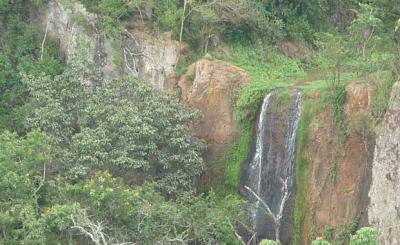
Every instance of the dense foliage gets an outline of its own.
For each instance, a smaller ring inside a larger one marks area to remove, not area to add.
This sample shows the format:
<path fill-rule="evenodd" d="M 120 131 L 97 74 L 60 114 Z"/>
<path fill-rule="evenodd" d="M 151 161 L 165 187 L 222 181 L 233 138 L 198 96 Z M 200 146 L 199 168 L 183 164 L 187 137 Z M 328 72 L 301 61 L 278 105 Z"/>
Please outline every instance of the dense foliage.
<path fill-rule="evenodd" d="M 140 82 L 135 79 L 107 80 L 98 86 L 82 86 L 83 83 L 91 83 L 89 65 L 84 65 L 71 61 L 63 73 L 54 77 L 48 76 L 26 77 L 25 82 L 32 96 L 29 106 L 29 113 L 27 123 L 28 128 L 40 128 L 50 136 L 53 144 L 56 148 L 53 153 L 57 163 L 56 170 L 61 170 L 72 179 L 78 179 L 90 174 L 89 170 L 107 168 L 115 174 L 129 176 L 130 182 L 140 184 L 147 180 L 155 180 L 160 190 L 169 195 L 175 195 L 183 191 L 193 191 L 195 177 L 201 174 L 204 168 L 201 156 L 201 145 L 190 137 L 185 126 L 197 114 L 187 111 L 174 95 L 160 92 L 147 83 Z"/>
<path fill-rule="evenodd" d="M 186 243 L 193 242 L 204 244 L 225 242 L 223 243 L 235 244 L 235 236 L 232 230 L 235 223 L 240 220 L 243 213 L 240 209 L 240 201 L 232 197 L 227 197 L 223 200 L 219 200 L 211 193 L 206 196 L 191 197 L 185 196 L 175 201 L 168 201 L 156 191 L 151 184 L 140 187 L 127 186 L 121 179 L 113 178 L 108 172 L 99 172 L 91 178 L 74 184 L 59 176 L 49 181 L 45 170 L 51 166 L 49 139 L 42 133 L 35 131 L 27 135 L 26 139 L 21 139 L 15 134 L 7 131 L 0 135 L 0 169 L 3 173 L 0 178 L 0 242 L 7 244 L 47 244 L 91 241 L 95 243 L 103 235 L 107 242 L 139 242 L 143 244 L 152 244 L 179 241 Z"/>
<path fill-rule="evenodd" d="M 20 132 L 24 131 L 22 123 L 24 118 L 25 112 L 24 106 L 27 96 L 27 92 L 26 87 L 22 84 L 21 72 L 26 72 L 39 74 L 43 72 L 49 75 L 58 74 L 61 70 L 58 52 L 54 44 L 47 45 L 42 51 L 39 47 L 41 42 L 39 33 L 31 26 L 25 22 L 28 14 L 24 7 L 24 2 L 21 0 L 11 2 L 3 0 L 0 3 L 0 63 L 0 89 L 1 93 L 0 100 L 0 130 L 11 129 Z"/>

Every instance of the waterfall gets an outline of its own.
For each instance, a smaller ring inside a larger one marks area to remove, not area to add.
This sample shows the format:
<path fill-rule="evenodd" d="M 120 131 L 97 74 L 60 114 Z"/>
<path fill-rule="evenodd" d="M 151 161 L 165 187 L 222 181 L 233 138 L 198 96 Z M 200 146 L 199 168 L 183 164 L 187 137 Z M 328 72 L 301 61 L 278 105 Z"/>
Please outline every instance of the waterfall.
<path fill-rule="evenodd" d="M 291 176 L 290 180 L 292 181 L 291 186 L 294 185 L 294 180 L 295 172 L 294 170 L 296 158 L 296 151 L 297 135 L 298 129 L 301 113 L 302 100 L 302 96 L 301 92 L 297 92 L 295 96 L 294 106 L 293 106 L 289 120 L 289 126 L 288 133 L 286 138 L 285 147 L 286 151 L 285 152 L 285 165 L 287 168 L 286 176 Z"/>
<path fill-rule="evenodd" d="M 302 93 L 297 91 L 291 94 L 291 103 L 285 107 L 278 107 L 276 99 L 280 91 L 273 91 L 265 96 L 259 115 L 257 124 L 255 141 L 253 147 L 253 153 L 250 161 L 244 167 L 241 184 L 244 188 L 245 195 L 251 204 L 251 219 L 253 228 L 257 234 L 257 239 L 267 238 L 276 240 L 284 244 L 290 244 L 292 237 L 292 228 L 293 208 L 295 189 L 295 174 L 296 144 L 297 134 L 300 117 L 302 101 Z"/>
<path fill-rule="evenodd" d="M 262 137 L 263 133 L 262 135 L 264 124 L 264 120 L 266 117 L 267 110 L 272 93 L 270 93 L 264 98 L 259 118 L 258 128 L 257 126 L 256 150 L 253 159 L 251 163 L 251 168 L 253 172 L 258 173 L 257 178 L 253 179 L 257 182 L 256 187 L 256 193 L 259 197 L 260 196 L 261 192 L 261 182 L 262 174 L 261 176 L 262 171 L 263 149 L 263 148 L 265 137 Z M 257 198 L 255 208 L 252 212 L 253 228 L 256 229 L 256 221 L 257 211 L 259 208 L 260 202 Z"/>

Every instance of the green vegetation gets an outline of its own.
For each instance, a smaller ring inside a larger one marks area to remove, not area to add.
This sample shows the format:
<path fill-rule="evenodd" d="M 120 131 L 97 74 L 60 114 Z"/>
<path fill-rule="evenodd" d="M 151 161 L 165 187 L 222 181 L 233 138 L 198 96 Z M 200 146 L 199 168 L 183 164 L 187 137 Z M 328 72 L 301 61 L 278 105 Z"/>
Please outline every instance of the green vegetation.
<path fill-rule="evenodd" d="M 218 53 L 214 54 L 214 57 L 224 60 L 245 69 L 251 75 L 252 81 L 242 87 L 237 100 L 237 116 L 239 120 L 253 120 L 265 95 L 274 88 L 285 87 L 293 85 L 292 81 L 294 77 L 302 77 L 306 75 L 302 68 L 300 60 L 296 59 L 291 59 L 285 56 L 276 49 L 263 46 L 261 43 L 252 45 L 253 44 L 230 43 L 231 56 L 224 56 Z"/>
<path fill-rule="evenodd" d="M 379 233 L 376 229 L 368 227 L 363 227 L 356 232 L 356 234 L 351 236 L 350 242 L 345 244 L 354 245 L 377 245 L 379 244 L 378 239 Z M 310 244 L 315 245 L 330 245 L 331 243 L 328 241 L 320 237 L 318 237 Z M 336 242 L 332 244 L 344 244 L 345 243 L 341 242 L 336 241 Z"/>
<path fill-rule="evenodd" d="M 42 51 L 40 48 L 40 43 L 42 39 L 41 33 L 36 32 L 35 29 L 24 21 L 25 13 L 23 8 L 24 2 L 19 0 L 14 2 L 4 1 L 0 1 L 0 24 L 1 22 L 0 46 L 0 131 L 7 129 L 23 133 L 24 131 L 23 122 L 26 110 L 24 106 L 26 102 L 28 93 L 26 88 L 22 82 L 21 73 L 31 73 L 38 74 L 45 73 L 51 76 L 59 73 L 61 69 L 58 52 L 54 44 L 47 45 Z"/>
<path fill-rule="evenodd" d="M 364 227 L 357 231 L 355 235 L 352 236 L 350 241 L 350 245 L 377 245 L 379 244 L 378 240 L 379 232 L 376 230 L 372 228 L 368 227 Z"/>
<path fill-rule="evenodd" d="M 375 96 L 373 97 L 372 108 L 372 113 L 375 118 L 379 120 L 382 119 L 386 111 L 390 97 L 391 93 L 391 89 L 395 81 L 395 77 L 393 75 L 389 77 L 388 77 L 381 82 L 376 85 L 376 87 Z"/>
<path fill-rule="evenodd" d="M 360 224 L 361 219 L 361 215 L 357 215 L 351 223 L 344 226 L 338 231 L 334 239 L 334 243 L 340 245 L 346 244 L 350 239 L 352 235 L 356 232 Z"/>
<path fill-rule="evenodd" d="M 346 101 L 347 94 L 345 86 L 344 86 L 340 84 L 340 85 L 334 87 L 333 89 L 333 93 L 329 98 L 331 105 L 332 103 L 333 115 L 335 120 L 341 130 L 345 130 L 346 128 L 346 120 L 344 112 L 344 105 Z"/>
<path fill-rule="evenodd" d="M 126 185 L 121 179 L 113 178 L 108 172 L 98 172 L 92 178 L 76 183 L 71 183 L 67 180 L 59 176 L 50 181 L 46 181 L 46 169 L 51 168 L 49 156 L 51 149 L 48 138 L 42 133 L 35 131 L 27 135 L 26 139 L 19 139 L 17 135 L 6 131 L 0 135 L 0 169 L 3 173 L 0 179 L 0 188 L 5 191 L 0 192 L 0 216 L 1 242 L 7 244 L 20 244 L 21 242 L 29 244 L 76 244 L 83 241 L 94 242 L 104 236 L 105 242 L 110 243 L 120 241 L 144 242 L 151 244 L 180 240 L 184 242 L 197 241 L 203 244 L 216 243 L 236 244 L 236 239 L 232 230 L 232 225 L 243 216 L 239 200 L 228 196 L 220 203 L 211 192 L 208 196 L 184 197 L 176 201 L 167 201 L 150 185 L 132 187 Z"/>
<path fill-rule="evenodd" d="M 291 96 L 289 92 L 290 91 L 286 91 L 279 93 L 279 94 L 276 99 L 277 106 L 277 110 L 278 109 L 284 108 L 289 106 L 291 101 Z"/>
<path fill-rule="evenodd" d="M 271 240 L 262 240 L 260 243 L 260 245 L 278 245 L 278 242 Z"/>
<path fill-rule="evenodd" d="M 248 122 L 248 123 L 241 126 L 240 135 L 236 142 L 232 144 L 225 154 L 213 164 L 222 165 L 224 169 L 224 179 L 223 184 L 216 190 L 220 191 L 222 195 L 231 194 L 238 194 L 238 190 L 242 167 L 244 162 L 248 159 L 248 157 L 250 150 L 253 137 L 253 129 L 252 124 Z"/>
<path fill-rule="evenodd" d="M 319 237 L 313 240 L 311 244 L 316 244 L 327 245 L 334 244 L 339 245 L 343 244 L 356 245 L 366 244 L 375 245 L 379 244 L 378 241 L 379 232 L 375 229 L 370 227 L 365 227 L 358 229 L 360 222 L 360 216 L 357 216 L 352 223 L 341 228 L 340 232 L 333 236 L 335 229 L 332 227 L 326 227 L 324 233 L 324 238 Z"/>
<path fill-rule="evenodd" d="M 82 62 L 77 64 L 72 60 L 62 74 L 54 76 L 25 76 L 24 81 L 30 92 L 28 129 L 40 127 L 45 133 L 32 130 L 24 140 L 6 130 L 0 137 L 0 170 L 4 173 L 0 179 L 0 187 L 6 191 L 0 194 L 0 241 L 9 244 L 25 243 L 36 244 L 94 242 L 104 237 L 106 243 L 121 241 L 140 242 L 146 240 L 150 244 L 178 241 L 185 243 L 195 241 L 201 244 L 237 244 L 234 228 L 237 221 L 243 221 L 244 215 L 240 199 L 227 195 L 217 198 L 211 191 L 206 195 L 194 196 L 194 179 L 204 170 L 200 153 L 200 145 L 189 136 L 184 125 L 194 117 L 195 113 L 187 112 L 174 96 L 154 89 L 149 84 L 127 79 L 106 81 L 90 90 L 81 86 L 82 80 L 89 81 L 96 75 Z"/>
<path fill-rule="evenodd" d="M 311 123 L 326 106 L 331 106 L 334 119 L 341 133 L 330 173 L 332 183 L 337 180 L 339 158 L 347 133 L 353 130 L 361 135 L 366 143 L 372 134 L 374 125 L 361 115 L 353 122 L 347 122 L 343 107 L 346 100 L 346 84 L 354 80 L 377 85 L 372 104 L 372 113 L 378 123 L 386 112 L 391 89 L 399 74 L 399 4 L 394 0 L 344 1 L 219 0 L 215 1 L 193 0 L 78 0 L 90 11 L 98 14 L 96 28 L 110 38 L 119 38 L 127 23 L 140 22 L 156 31 L 171 31 L 181 47 L 184 41 L 191 47 L 190 55 L 178 55 L 175 74 L 182 77 L 190 64 L 201 58 L 225 60 L 249 72 L 252 80 L 239 90 L 235 99 L 235 114 L 241 133 L 225 154 L 213 164 L 225 169 L 222 184 L 202 194 L 196 190 L 196 179 L 207 170 L 202 156 L 203 144 L 189 134 L 188 126 L 198 119 L 196 112 L 187 110 L 174 95 L 156 90 L 145 82 L 130 78 L 106 80 L 98 73 L 96 65 L 85 60 L 84 43 L 79 56 L 65 62 L 57 44 L 34 24 L 35 8 L 46 5 L 48 0 L 14 1 L 0 0 L 0 244 L 114 244 L 128 242 L 144 244 L 240 244 L 237 226 L 246 227 L 247 220 L 242 201 L 237 193 L 242 166 L 250 151 L 256 114 L 265 95 L 274 89 L 302 89 L 305 99 L 299 128 L 296 167 L 297 189 L 294 214 L 294 243 L 302 245 L 306 217 L 311 217 L 315 225 L 316 209 L 309 206 L 308 191 L 312 170 L 308 148 Z M 360 222 L 358 217 L 352 224 L 339 228 L 325 227 L 323 238 L 318 238 L 311 244 L 377 244 L 378 232 L 371 228 L 363 228 L 356 232 Z M 286 56 L 278 49 L 282 42 L 290 40 L 300 49 L 307 47 L 306 55 L 292 58 Z M 84 15 L 76 14 L 71 21 L 84 27 L 88 35 L 93 34 L 94 30 Z M 278 109 L 290 103 L 290 92 L 282 92 L 277 99 Z M 121 51 L 123 41 L 113 40 L 113 47 L 117 53 Z M 314 226 L 309 232 L 311 240 L 317 235 L 318 227 Z M 121 57 L 114 60 L 115 65 L 124 66 Z M 277 244 L 273 241 L 264 240 L 260 244 Z M 193 80 L 195 74 L 189 74 L 187 78 Z"/>
<path fill-rule="evenodd" d="M 32 128 L 42 128 L 51 138 L 53 143 L 58 149 L 57 155 L 61 158 L 57 161 L 57 166 L 65 168 L 65 163 L 69 163 L 65 172 L 73 176 L 77 175 L 74 170 L 94 169 L 106 167 L 119 176 L 123 174 L 129 174 L 131 178 L 142 181 L 151 180 L 156 181 L 158 187 L 164 194 L 175 195 L 184 191 L 192 191 L 195 177 L 201 174 L 204 168 L 203 161 L 200 156 L 201 146 L 192 140 L 183 125 L 189 122 L 195 117 L 195 113 L 189 112 L 180 104 L 175 96 L 157 91 L 148 84 L 139 82 L 133 79 L 105 80 L 103 84 L 90 93 L 81 86 L 83 76 L 88 79 L 95 75 L 90 68 L 92 64 L 83 65 L 72 60 L 63 73 L 54 77 L 46 76 L 26 78 L 25 81 L 32 96 L 30 103 L 27 127 Z"/>
<path fill-rule="evenodd" d="M 312 241 L 311 245 L 330 245 L 330 243 L 322 238 L 320 237 L 318 237 L 318 238 L 313 241 Z"/>

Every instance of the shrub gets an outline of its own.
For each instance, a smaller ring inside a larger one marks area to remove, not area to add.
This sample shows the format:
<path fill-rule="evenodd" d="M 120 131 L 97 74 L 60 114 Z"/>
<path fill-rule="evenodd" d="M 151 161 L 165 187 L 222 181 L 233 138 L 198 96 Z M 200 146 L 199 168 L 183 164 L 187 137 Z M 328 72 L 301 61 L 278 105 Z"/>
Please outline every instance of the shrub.
<path fill-rule="evenodd" d="M 350 241 L 350 245 L 377 245 L 379 244 L 378 239 L 379 233 L 376 229 L 369 227 L 364 227 L 357 231 L 355 235 L 352 236 Z"/>

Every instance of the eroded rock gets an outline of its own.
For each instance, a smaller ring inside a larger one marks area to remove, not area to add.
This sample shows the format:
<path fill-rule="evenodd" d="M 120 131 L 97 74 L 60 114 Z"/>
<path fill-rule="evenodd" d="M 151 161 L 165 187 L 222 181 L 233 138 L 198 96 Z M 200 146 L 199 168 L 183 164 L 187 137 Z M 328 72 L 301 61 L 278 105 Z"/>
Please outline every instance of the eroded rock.
<path fill-rule="evenodd" d="M 120 37 L 109 38 L 103 32 L 96 27 L 99 18 L 96 14 L 88 12 L 82 4 L 72 1 L 52 0 L 45 8 L 40 10 L 39 17 L 43 29 L 47 29 L 48 35 L 55 40 L 59 42 L 61 48 L 67 60 L 76 55 L 80 58 L 84 58 L 83 55 L 87 53 L 90 59 L 94 61 L 105 77 L 112 78 L 131 75 L 140 79 L 149 81 L 160 89 L 164 89 L 167 78 L 174 75 L 174 67 L 178 52 L 179 47 L 178 42 L 173 40 L 170 32 L 156 34 L 144 25 L 135 24 L 144 21 L 133 18 L 127 25 L 129 28 L 123 31 Z"/>
<path fill-rule="evenodd" d="M 233 113 L 233 100 L 236 89 L 249 80 L 248 74 L 242 69 L 228 63 L 221 61 L 200 60 L 189 67 L 188 71 L 181 79 L 178 83 L 178 86 L 181 91 L 181 97 L 184 103 L 193 108 L 197 108 L 201 111 L 203 116 L 193 125 L 193 133 L 197 136 L 207 141 L 208 145 L 206 158 L 212 158 L 217 156 L 223 152 L 228 144 L 231 143 L 238 132 Z"/>
<path fill-rule="evenodd" d="M 381 233 L 381 243 L 387 245 L 400 244 L 400 126 L 400 82 L 397 82 L 393 87 L 388 109 L 385 115 L 382 127 L 378 134 L 375 150 L 372 169 L 372 184 L 369 192 L 370 204 L 368 211 L 368 217 L 370 224 L 377 228 Z"/>
<path fill-rule="evenodd" d="M 307 237 L 314 226 L 318 228 L 316 235 L 323 236 L 323 230 L 326 226 L 337 228 L 336 232 L 340 231 L 341 226 L 350 224 L 360 217 L 361 225 L 368 225 L 366 213 L 369 201 L 368 194 L 371 178 L 371 169 L 375 137 L 371 124 L 370 101 L 371 96 L 374 92 L 374 88 L 364 83 L 351 83 L 346 87 L 347 97 L 344 107 L 347 125 L 347 137 L 339 136 L 341 132 L 333 116 L 332 108 L 329 106 L 320 113 L 312 122 L 310 126 L 308 153 L 312 168 L 307 205 L 310 209 L 306 211 L 304 238 L 304 244 L 309 244 Z"/>

